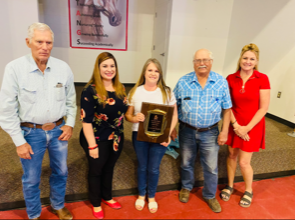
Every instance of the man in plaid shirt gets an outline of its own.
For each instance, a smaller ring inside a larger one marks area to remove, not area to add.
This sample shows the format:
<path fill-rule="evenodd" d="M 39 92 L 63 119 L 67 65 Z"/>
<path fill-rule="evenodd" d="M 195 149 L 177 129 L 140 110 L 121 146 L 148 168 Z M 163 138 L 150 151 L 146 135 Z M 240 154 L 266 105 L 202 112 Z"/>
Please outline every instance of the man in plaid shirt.
<path fill-rule="evenodd" d="M 194 185 L 194 165 L 198 149 L 200 152 L 200 159 L 204 174 L 204 179 L 203 198 L 214 212 L 221 212 L 221 208 L 219 203 L 215 197 L 218 180 L 218 157 L 219 145 L 223 145 L 227 139 L 230 120 L 230 109 L 232 106 L 227 82 L 225 78 L 211 70 L 213 60 L 212 53 L 206 49 L 200 49 L 195 54 L 193 62 L 194 64 L 194 71 L 180 78 L 174 90 L 175 96 L 177 101 L 179 117 L 179 138 L 181 153 L 181 178 L 182 188 L 179 195 L 180 202 L 188 202 L 190 192 Z M 218 130 L 218 123 L 222 118 L 223 114 L 223 125 L 221 131 Z"/>

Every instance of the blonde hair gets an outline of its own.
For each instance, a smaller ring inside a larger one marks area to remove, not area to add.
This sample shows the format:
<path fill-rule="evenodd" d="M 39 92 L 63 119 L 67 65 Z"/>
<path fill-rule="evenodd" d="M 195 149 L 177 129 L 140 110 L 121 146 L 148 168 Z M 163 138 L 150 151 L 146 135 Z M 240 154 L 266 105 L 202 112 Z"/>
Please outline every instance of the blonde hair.
<path fill-rule="evenodd" d="M 251 43 L 249 44 L 244 46 L 241 51 L 240 57 L 237 64 L 237 68 L 236 71 L 240 70 L 241 69 L 240 64 L 242 57 L 243 56 L 245 52 L 250 51 L 254 53 L 256 56 L 258 62 L 259 60 L 259 49 L 256 44 Z M 258 71 L 258 63 L 257 63 L 254 68 L 254 69 Z"/>
<path fill-rule="evenodd" d="M 157 85 L 160 89 L 162 94 L 164 104 L 169 100 L 171 99 L 171 89 L 167 86 L 166 85 L 163 78 L 163 74 L 162 70 L 161 65 L 158 60 L 154 58 L 149 58 L 144 65 L 139 79 L 135 85 L 130 91 L 129 96 L 129 103 L 130 103 L 135 92 L 137 88 L 138 87 L 145 84 L 145 76 L 146 70 L 149 64 L 153 63 L 156 67 L 158 69 L 159 75 L 159 79 L 157 83 Z"/>
<path fill-rule="evenodd" d="M 104 53 L 99 54 L 95 62 L 92 76 L 90 80 L 85 87 L 87 87 L 91 84 L 95 84 L 95 88 L 98 95 L 108 98 L 108 94 L 104 86 L 102 78 L 100 72 L 100 64 L 104 61 L 109 59 L 113 59 L 115 64 L 116 70 L 116 74 L 112 80 L 113 86 L 115 90 L 115 93 L 118 98 L 123 99 L 126 97 L 126 94 L 124 86 L 120 83 L 117 63 L 115 58 L 112 54 L 107 52 L 102 52 Z"/>

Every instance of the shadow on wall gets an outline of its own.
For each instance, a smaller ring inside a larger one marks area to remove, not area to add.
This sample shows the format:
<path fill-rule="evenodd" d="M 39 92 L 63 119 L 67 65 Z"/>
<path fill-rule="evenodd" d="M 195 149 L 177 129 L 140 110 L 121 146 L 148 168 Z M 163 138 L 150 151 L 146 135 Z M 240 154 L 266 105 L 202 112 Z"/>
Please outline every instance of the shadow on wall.
<path fill-rule="evenodd" d="M 258 45 L 260 52 L 259 71 L 268 75 L 271 85 L 271 98 L 268 113 L 294 123 L 294 115 L 295 103 L 289 101 L 294 99 L 295 89 L 293 85 L 295 78 L 294 74 L 295 68 L 294 62 L 295 50 L 295 29 L 293 28 L 295 24 L 295 14 L 293 13 L 295 6 L 295 1 L 287 0 L 278 1 L 274 0 L 262 0 L 258 1 L 252 0 L 247 1 L 242 0 L 233 2 L 231 21 L 229 31 L 227 47 L 225 55 L 225 61 L 223 71 L 223 77 L 236 71 L 237 63 L 242 47 L 249 43 L 254 43 Z M 282 91 L 282 95 L 280 99 L 277 98 L 278 91 Z"/>
<path fill-rule="evenodd" d="M 68 1 L 66 0 L 57 1 L 39 0 L 39 11 L 40 21 L 45 23 L 49 25 L 53 31 L 55 36 L 54 43 L 54 47 L 58 47 L 69 48 L 70 43 L 69 40 L 69 28 L 68 7 Z"/>
<path fill-rule="evenodd" d="M 295 32 L 290 32 L 290 27 L 294 27 L 295 17 L 293 11 L 292 13 L 294 7 L 286 7 L 290 4 L 295 4 L 290 0 L 262 0 L 258 1 L 254 0 L 249 0 L 245 1 L 234 1 L 233 6 L 229 34 L 224 66 L 224 76 L 234 72 L 241 48 L 245 45 L 252 42 L 258 45 L 261 52 L 260 55 L 260 63 L 264 66 L 263 71 L 268 73 L 276 64 L 281 59 L 295 46 Z"/>

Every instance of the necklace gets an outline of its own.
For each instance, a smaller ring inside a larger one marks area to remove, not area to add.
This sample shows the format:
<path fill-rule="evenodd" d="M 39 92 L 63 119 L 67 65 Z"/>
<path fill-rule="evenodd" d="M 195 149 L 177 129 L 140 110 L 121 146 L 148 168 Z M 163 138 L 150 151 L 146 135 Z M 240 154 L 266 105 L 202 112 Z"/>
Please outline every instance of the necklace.
<path fill-rule="evenodd" d="M 251 77 L 252 75 L 249 76 L 249 77 L 245 77 L 245 80 L 243 80 L 244 79 L 240 76 L 242 80 L 242 87 L 241 88 L 239 92 L 242 94 L 246 93 L 245 92 L 245 85 L 248 80 L 252 78 Z M 245 81 L 245 84 L 244 82 Z"/>
<path fill-rule="evenodd" d="M 242 94 L 245 93 L 245 85 L 243 85 L 239 92 Z"/>

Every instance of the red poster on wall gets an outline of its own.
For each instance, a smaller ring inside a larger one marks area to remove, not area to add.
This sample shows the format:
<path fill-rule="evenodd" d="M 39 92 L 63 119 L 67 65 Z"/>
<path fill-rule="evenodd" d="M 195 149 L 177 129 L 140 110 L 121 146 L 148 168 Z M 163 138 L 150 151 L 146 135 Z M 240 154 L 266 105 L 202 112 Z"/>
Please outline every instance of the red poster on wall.
<path fill-rule="evenodd" d="M 127 51 L 127 39 L 128 17 L 128 0 L 68 0 L 69 14 L 70 40 L 70 45 L 72 48 L 91 49 L 116 50 Z"/>

